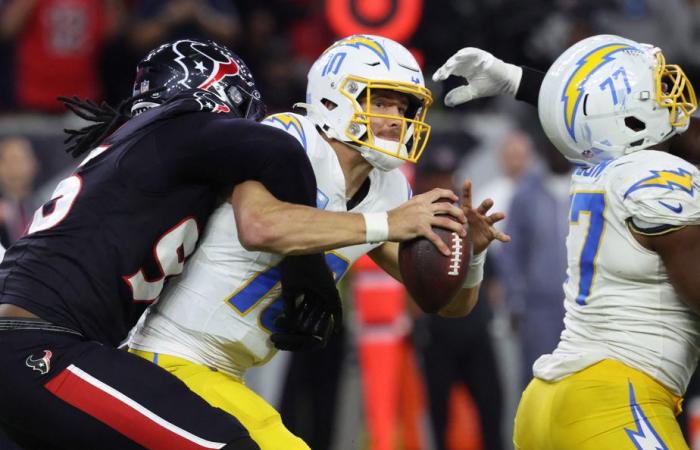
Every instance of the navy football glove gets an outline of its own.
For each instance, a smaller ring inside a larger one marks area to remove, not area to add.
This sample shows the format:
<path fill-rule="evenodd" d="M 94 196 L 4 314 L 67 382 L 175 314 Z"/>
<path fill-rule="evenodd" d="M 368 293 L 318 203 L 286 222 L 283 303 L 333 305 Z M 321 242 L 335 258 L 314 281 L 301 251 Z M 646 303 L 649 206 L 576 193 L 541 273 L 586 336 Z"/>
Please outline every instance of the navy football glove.
<path fill-rule="evenodd" d="M 333 315 L 319 306 L 314 300 L 308 299 L 304 295 L 294 299 L 289 300 L 285 298 L 285 312 L 276 319 L 275 325 L 279 331 L 271 336 L 271 340 L 277 349 L 289 351 L 304 351 L 320 349 L 324 348 L 333 332 L 335 323 Z"/>
<path fill-rule="evenodd" d="M 284 304 L 284 311 L 275 324 L 279 331 L 270 337 L 277 349 L 293 351 L 324 348 L 333 331 L 339 328 L 342 323 L 342 306 L 332 273 L 328 268 L 321 254 L 288 257 L 280 264 L 282 279 L 282 293 Z"/>

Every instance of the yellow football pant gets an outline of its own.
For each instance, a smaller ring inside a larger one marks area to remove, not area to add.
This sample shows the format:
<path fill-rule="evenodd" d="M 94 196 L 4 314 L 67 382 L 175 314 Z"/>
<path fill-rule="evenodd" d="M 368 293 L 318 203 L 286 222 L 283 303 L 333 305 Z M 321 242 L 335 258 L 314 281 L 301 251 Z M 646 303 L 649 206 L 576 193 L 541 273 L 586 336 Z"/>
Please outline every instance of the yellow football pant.
<path fill-rule="evenodd" d="M 173 356 L 130 349 L 129 351 L 162 367 L 180 379 L 193 391 L 213 406 L 220 408 L 238 419 L 250 434 L 252 439 L 260 446 L 261 450 L 311 450 L 304 441 L 290 432 L 284 425 L 278 412 L 267 402 L 237 379 L 222 372 L 214 371 L 206 366 Z"/>
<path fill-rule="evenodd" d="M 641 372 L 616 361 L 605 360 L 556 382 L 548 382 L 534 378 L 523 393 L 516 416 L 513 441 L 516 450 L 688 450 L 675 416 L 681 412 L 681 399 L 652 378 Z"/>

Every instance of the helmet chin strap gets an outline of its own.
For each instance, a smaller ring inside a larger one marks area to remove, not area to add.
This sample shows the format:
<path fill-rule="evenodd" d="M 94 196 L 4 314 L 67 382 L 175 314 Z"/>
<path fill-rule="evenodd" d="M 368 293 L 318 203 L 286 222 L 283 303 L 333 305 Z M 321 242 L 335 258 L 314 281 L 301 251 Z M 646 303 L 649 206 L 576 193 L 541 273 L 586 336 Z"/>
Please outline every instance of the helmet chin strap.
<path fill-rule="evenodd" d="M 136 116 L 148 110 L 161 105 L 160 103 L 144 101 L 140 102 L 134 103 L 131 109 L 132 116 Z"/>
<path fill-rule="evenodd" d="M 358 151 L 365 160 L 376 169 L 387 172 L 395 169 L 399 167 L 405 162 L 403 159 L 366 147 L 359 145 L 353 141 L 342 138 L 331 126 L 326 129 L 321 130 L 328 138 L 336 140 L 345 144 Z M 323 115 L 318 113 L 313 105 L 301 102 L 294 104 L 294 108 L 306 109 L 306 114 L 315 124 L 324 123 Z M 378 147 L 387 149 L 396 147 L 396 141 L 384 139 L 375 136 L 374 141 Z M 401 144 L 401 148 L 400 153 L 404 156 L 408 154 L 405 144 Z"/>
<path fill-rule="evenodd" d="M 387 172 L 395 169 L 401 166 L 406 161 L 402 159 L 367 147 L 361 146 L 351 143 L 345 143 L 359 151 L 363 158 L 376 169 Z M 397 146 L 395 141 L 375 137 L 374 141 L 376 146 L 383 148 L 389 148 Z M 400 153 L 403 155 L 407 155 L 406 145 L 402 143 Z"/>

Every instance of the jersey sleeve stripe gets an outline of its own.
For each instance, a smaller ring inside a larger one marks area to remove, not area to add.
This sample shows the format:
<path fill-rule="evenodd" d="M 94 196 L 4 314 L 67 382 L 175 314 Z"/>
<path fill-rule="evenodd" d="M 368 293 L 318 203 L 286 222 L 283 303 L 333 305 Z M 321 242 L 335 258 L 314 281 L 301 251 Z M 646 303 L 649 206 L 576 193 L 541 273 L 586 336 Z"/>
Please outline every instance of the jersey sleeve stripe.
<path fill-rule="evenodd" d="M 629 229 L 634 232 L 640 234 L 648 236 L 655 236 L 667 234 L 681 229 L 685 227 L 685 225 L 666 225 L 668 224 L 654 226 L 650 227 L 645 227 L 641 226 L 635 222 L 633 218 L 629 218 L 626 222 Z"/>

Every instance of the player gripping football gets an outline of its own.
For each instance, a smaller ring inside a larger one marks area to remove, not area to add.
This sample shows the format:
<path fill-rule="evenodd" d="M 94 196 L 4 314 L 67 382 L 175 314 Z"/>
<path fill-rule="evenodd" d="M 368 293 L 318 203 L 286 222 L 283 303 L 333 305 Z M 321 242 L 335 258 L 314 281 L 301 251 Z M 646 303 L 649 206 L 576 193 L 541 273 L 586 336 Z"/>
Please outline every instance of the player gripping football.
<path fill-rule="evenodd" d="M 314 170 L 318 185 L 317 214 L 277 213 L 275 200 L 254 181 L 237 186 L 229 203 L 222 206 L 216 212 L 184 274 L 167 288 L 158 303 L 149 309 L 129 342 L 131 350 L 172 372 L 207 401 L 239 418 L 262 449 L 308 449 L 308 445 L 285 429 L 276 410 L 242 383 L 246 369 L 267 362 L 275 353 L 275 347 L 296 348 L 295 342 L 279 331 L 277 318 L 284 312 L 284 301 L 280 296 L 278 264 L 286 254 L 326 250 L 326 261 L 339 281 L 359 257 L 368 253 L 385 271 L 400 280 L 397 242 L 416 236 L 415 228 L 422 220 L 423 233 L 447 254 L 446 246 L 429 227 L 434 224 L 464 234 L 462 223 L 434 215 L 447 212 L 462 221 L 468 220 L 477 256 L 460 293 L 440 311 L 446 315 L 467 315 L 476 300 L 485 249 L 493 239 L 508 240 L 491 226 L 504 216 L 500 214 L 487 215 L 490 201 L 472 209 L 469 183 L 465 183 L 463 210 L 449 204 L 458 198 L 448 190 L 436 190 L 411 198 L 411 191 L 403 174 L 397 168 L 406 161 L 416 162 L 429 136 L 425 118 L 432 100 L 417 62 L 404 47 L 384 37 L 357 35 L 338 41 L 321 55 L 309 72 L 305 115 L 289 113 L 271 115 L 264 123 L 293 135 L 304 148 Z"/>

